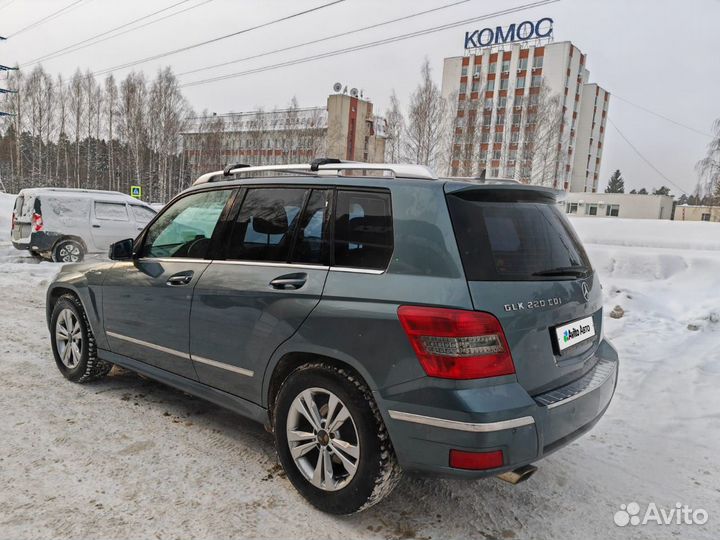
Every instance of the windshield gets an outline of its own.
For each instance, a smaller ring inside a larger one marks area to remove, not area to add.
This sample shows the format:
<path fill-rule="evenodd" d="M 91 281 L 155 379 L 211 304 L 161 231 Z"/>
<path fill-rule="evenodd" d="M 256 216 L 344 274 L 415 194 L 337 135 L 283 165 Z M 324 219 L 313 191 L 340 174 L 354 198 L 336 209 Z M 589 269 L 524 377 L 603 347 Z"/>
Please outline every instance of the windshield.
<path fill-rule="evenodd" d="M 447 200 L 467 279 L 471 281 L 523 281 L 557 279 L 569 279 L 587 276 L 592 270 L 586 254 L 571 226 L 554 202 L 529 200 L 513 201 L 492 199 L 469 192 L 448 195 Z"/>

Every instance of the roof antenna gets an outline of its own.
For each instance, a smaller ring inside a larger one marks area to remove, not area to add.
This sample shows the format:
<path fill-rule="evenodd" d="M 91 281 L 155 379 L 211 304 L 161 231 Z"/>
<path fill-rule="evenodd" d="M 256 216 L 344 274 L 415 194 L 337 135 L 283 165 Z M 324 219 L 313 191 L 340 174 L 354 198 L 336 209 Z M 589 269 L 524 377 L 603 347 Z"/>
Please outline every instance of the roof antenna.
<path fill-rule="evenodd" d="M 475 179 L 481 182 L 485 182 L 486 178 L 486 173 L 487 169 L 485 168 L 483 168 L 478 176 L 475 177 Z"/>

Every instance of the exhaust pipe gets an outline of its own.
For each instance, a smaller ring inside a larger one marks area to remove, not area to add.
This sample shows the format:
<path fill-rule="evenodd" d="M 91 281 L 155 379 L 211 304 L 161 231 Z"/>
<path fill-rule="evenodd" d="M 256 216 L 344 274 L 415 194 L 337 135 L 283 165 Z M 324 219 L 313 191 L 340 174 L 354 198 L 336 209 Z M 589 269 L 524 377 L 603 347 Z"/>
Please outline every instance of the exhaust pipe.
<path fill-rule="evenodd" d="M 515 485 L 529 479 L 537 470 L 536 466 L 528 464 L 507 472 L 497 475 L 498 478 L 511 484 Z"/>

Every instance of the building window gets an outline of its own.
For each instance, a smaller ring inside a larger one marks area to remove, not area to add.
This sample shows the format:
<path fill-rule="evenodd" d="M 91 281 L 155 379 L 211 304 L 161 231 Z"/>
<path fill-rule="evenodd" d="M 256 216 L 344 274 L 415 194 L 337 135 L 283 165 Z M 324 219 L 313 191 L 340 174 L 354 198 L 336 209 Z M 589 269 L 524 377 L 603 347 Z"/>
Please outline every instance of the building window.
<path fill-rule="evenodd" d="M 501 151 L 499 150 L 494 150 L 493 153 L 493 159 L 495 160 L 499 160 L 501 157 Z M 492 176 L 497 176 L 497 173 L 496 173 Z"/>
<path fill-rule="evenodd" d="M 484 143 L 488 143 L 490 135 L 489 132 L 483 132 L 481 136 L 481 142 Z"/>
<path fill-rule="evenodd" d="M 542 82 L 542 76 L 532 76 L 531 85 L 533 87 L 537 87 L 541 86 Z"/>
<path fill-rule="evenodd" d="M 460 85 L 459 93 L 463 94 L 466 93 L 466 83 L 462 82 Z"/>
<path fill-rule="evenodd" d="M 500 177 L 499 176 L 499 169 L 497 168 L 493 168 L 491 172 L 491 177 L 496 178 Z"/>
<path fill-rule="evenodd" d="M 504 60 L 503 62 L 502 60 L 501 68 L 503 72 L 505 72 L 509 71 L 510 67 L 510 61 L 508 60 Z"/>
<path fill-rule="evenodd" d="M 505 115 L 503 114 L 498 114 L 496 120 L 497 125 L 504 125 L 505 123 Z"/>
<path fill-rule="evenodd" d="M 484 108 L 487 109 L 492 109 L 493 105 L 493 102 L 492 98 L 486 98 L 484 102 Z"/>
<path fill-rule="evenodd" d="M 496 132 L 494 136 L 494 142 L 499 143 L 501 143 L 503 139 L 503 132 Z"/>
<path fill-rule="evenodd" d="M 598 208 L 597 204 L 587 204 L 586 207 L 585 211 L 586 215 L 595 216 L 597 216 L 597 212 Z"/>
<path fill-rule="evenodd" d="M 495 80 L 488 80 L 487 83 L 487 91 L 494 91 L 495 85 Z"/>
<path fill-rule="evenodd" d="M 576 203 L 567 203 L 566 206 L 566 213 L 571 214 L 577 214 L 578 210 L 578 204 Z"/>
<path fill-rule="evenodd" d="M 525 77 L 518 77 L 516 83 L 516 88 L 520 89 L 525 88 Z"/>
<path fill-rule="evenodd" d="M 512 119 L 512 124 L 515 125 L 519 125 L 521 120 L 521 114 L 519 113 L 514 113 Z"/>
<path fill-rule="evenodd" d="M 709 222 L 710 220 L 710 213 L 702 213 L 701 217 L 701 221 L 705 221 Z"/>
<path fill-rule="evenodd" d="M 472 92 L 478 92 L 479 82 L 478 80 L 474 80 L 472 83 L 471 90 L 472 88 Z"/>
<path fill-rule="evenodd" d="M 503 90 L 507 90 L 509 81 L 509 79 L 505 78 L 506 79 L 501 79 L 500 84 L 500 89 Z"/>
<path fill-rule="evenodd" d="M 519 142 L 519 132 L 517 131 L 513 131 L 511 134 L 511 142 L 515 143 Z"/>
<path fill-rule="evenodd" d="M 615 204 L 608 204 L 606 210 L 606 216 L 617 217 L 618 217 L 619 213 L 619 205 Z"/>
<path fill-rule="evenodd" d="M 519 59 L 518 68 L 519 70 L 523 70 L 527 69 L 528 58 L 521 58 Z"/>
<path fill-rule="evenodd" d="M 484 114 L 483 117 L 483 126 L 490 126 L 491 122 L 491 115 L 489 114 Z"/>
<path fill-rule="evenodd" d="M 489 73 L 495 73 L 497 69 L 497 64 L 495 63 L 491 63 L 489 66 Z"/>
<path fill-rule="evenodd" d="M 467 76 L 467 67 L 463 66 L 461 70 L 461 76 Z"/>
<path fill-rule="evenodd" d="M 498 107 L 501 108 L 505 108 L 507 103 L 507 98 L 505 97 L 500 97 L 498 101 Z"/>
<path fill-rule="evenodd" d="M 544 56 L 537 56 L 533 58 L 533 68 L 539 68 L 543 67 L 543 64 Z"/>

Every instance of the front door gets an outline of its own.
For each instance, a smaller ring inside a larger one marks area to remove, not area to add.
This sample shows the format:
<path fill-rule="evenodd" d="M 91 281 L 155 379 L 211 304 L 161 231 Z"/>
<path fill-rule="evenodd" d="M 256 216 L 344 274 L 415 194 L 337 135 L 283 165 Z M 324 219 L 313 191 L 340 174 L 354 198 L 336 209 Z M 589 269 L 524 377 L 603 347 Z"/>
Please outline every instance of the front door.
<path fill-rule="evenodd" d="M 211 261 L 207 257 L 211 239 L 219 219 L 233 192 L 229 189 L 191 193 L 177 200 L 165 209 L 140 239 L 141 245 L 138 249 L 138 258 L 130 262 L 118 262 L 109 271 L 103 286 L 103 309 L 106 333 L 112 351 L 189 378 L 197 378 L 189 356 L 189 320 L 193 289 Z"/>
<path fill-rule="evenodd" d="M 293 334 L 320 300 L 328 272 L 327 221 L 331 189 L 285 187 L 260 187 L 246 189 L 225 244 L 222 260 L 214 260 L 202 276 L 195 289 L 192 309 L 190 350 L 199 379 L 209 385 L 259 403 L 263 374 L 268 361 L 276 348 Z"/>
<path fill-rule="evenodd" d="M 111 244 L 117 241 L 130 237 L 136 237 L 138 232 L 135 228 L 135 222 L 130 218 L 127 206 L 124 202 L 114 202 L 94 201 L 91 210 L 91 232 L 93 243 L 96 248 L 92 251 L 106 252 Z"/>

